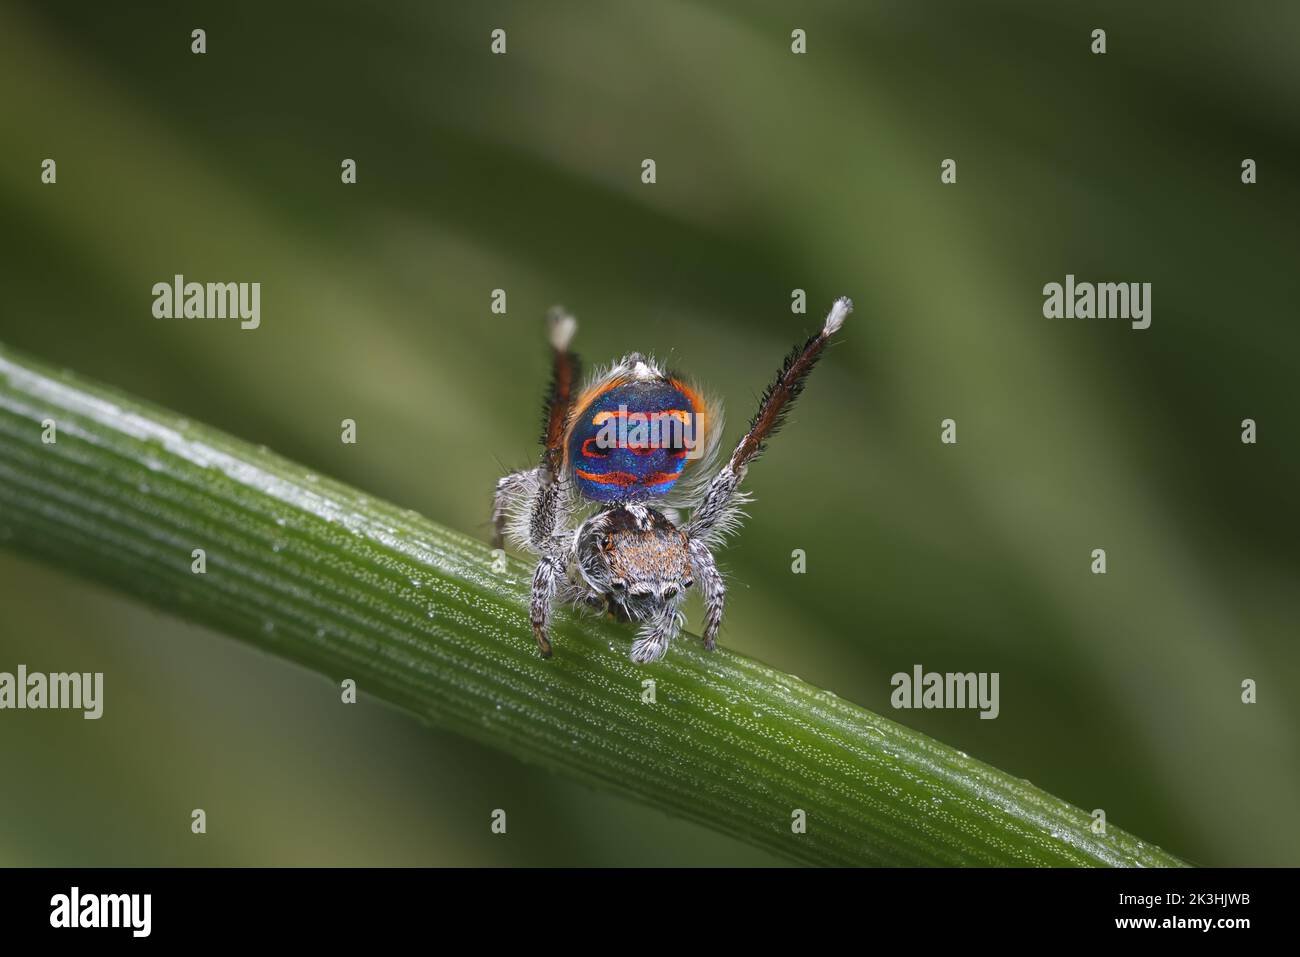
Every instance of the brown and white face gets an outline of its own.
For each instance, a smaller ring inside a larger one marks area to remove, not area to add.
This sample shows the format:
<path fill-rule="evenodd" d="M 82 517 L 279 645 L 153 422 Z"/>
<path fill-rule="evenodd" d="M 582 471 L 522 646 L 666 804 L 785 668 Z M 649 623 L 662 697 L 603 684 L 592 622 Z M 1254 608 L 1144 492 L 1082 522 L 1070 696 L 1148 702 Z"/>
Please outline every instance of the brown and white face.
<path fill-rule="evenodd" d="M 657 510 L 645 507 L 611 508 L 591 542 L 599 577 L 612 606 L 622 610 L 627 618 L 643 621 L 668 604 L 676 604 L 693 582 L 687 536 Z"/>

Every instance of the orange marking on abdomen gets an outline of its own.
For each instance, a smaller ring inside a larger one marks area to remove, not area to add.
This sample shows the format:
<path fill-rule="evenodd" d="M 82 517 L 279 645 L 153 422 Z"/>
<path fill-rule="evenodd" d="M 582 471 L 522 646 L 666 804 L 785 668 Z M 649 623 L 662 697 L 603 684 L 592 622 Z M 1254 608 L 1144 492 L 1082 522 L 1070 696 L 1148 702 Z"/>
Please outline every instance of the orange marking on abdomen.
<path fill-rule="evenodd" d="M 576 475 L 588 481 L 602 485 L 614 485 L 622 487 L 627 487 L 637 484 L 637 477 L 631 473 L 618 471 L 606 473 L 593 473 L 580 469 L 575 469 Z"/>
<path fill-rule="evenodd" d="M 631 415 L 636 415 L 646 417 L 652 420 L 656 417 L 669 417 L 678 419 L 685 426 L 690 426 L 690 415 L 687 411 L 674 409 L 649 411 L 621 409 L 615 410 L 605 410 L 597 413 L 593 416 L 592 425 L 599 426 L 611 418 L 625 418 Z"/>
<path fill-rule="evenodd" d="M 680 472 L 675 473 L 661 472 L 655 472 L 647 475 L 643 480 L 643 484 L 647 486 L 652 486 L 676 481 L 680 477 Z"/>

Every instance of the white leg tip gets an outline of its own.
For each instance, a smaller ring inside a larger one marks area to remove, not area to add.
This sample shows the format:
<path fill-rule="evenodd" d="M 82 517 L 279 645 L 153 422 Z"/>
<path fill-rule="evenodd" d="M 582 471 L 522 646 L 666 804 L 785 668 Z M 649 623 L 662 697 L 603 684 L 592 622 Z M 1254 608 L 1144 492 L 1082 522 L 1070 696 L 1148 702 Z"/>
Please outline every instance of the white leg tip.
<path fill-rule="evenodd" d="M 547 317 L 548 333 L 551 344 L 556 351 L 566 351 L 576 332 L 577 326 L 577 319 L 560 306 L 556 306 L 549 311 Z"/>
<path fill-rule="evenodd" d="M 834 303 L 826 318 L 823 333 L 828 336 L 833 334 L 840 329 L 848 315 L 852 312 L 854 307 L 852 300 L 847 297 L 840 297 Z"/>

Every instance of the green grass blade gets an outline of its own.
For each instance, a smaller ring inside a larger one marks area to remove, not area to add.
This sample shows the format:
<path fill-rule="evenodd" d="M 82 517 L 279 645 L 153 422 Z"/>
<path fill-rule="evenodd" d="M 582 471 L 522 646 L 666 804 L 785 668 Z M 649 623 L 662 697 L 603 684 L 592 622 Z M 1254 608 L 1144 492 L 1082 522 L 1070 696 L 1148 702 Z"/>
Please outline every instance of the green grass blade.
<path fill-rule="evenodd" d="M 1180 860 L 1112 826 L 1097 836 L 1086 812 L 907 728 L 727 650 L 708 655 L 686 634 L 663 662 L 644 669 L 629 663 L 627 627 L 562 612 L 555 626 L 556 656 L 540 660 L 526 617 L 530 566 L 512 559 L 496 572 L 489 547 L 261 450 L 105 387 L 90 385 L 0 347 L 0 542 L 305 666 L 336 682 L 355 678 L 359 689 L 428 721 L 596 786 L 616 792 L 810 864 L 1176 866 Z M 195 548 L 206 552 L 206 574 L 191 571 Z M 806 812 L 806 834 L 791 831 L 795 809 Z M 43 442 L 46 420 L 55 422 L 56 442 Z M 654 703 L 645 702 L 645 680 L 654 680 Z"/>

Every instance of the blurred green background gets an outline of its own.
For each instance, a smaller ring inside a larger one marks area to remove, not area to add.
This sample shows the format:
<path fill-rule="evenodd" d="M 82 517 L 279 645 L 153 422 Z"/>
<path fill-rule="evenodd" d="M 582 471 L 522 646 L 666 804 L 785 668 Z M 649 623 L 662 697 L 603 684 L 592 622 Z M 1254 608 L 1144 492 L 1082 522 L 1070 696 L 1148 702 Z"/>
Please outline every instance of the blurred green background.
<path fill-rule="evenodd" d="M 734 437 L 787 348 L 815 328 L 834 295 L 851 294 L 859 308 L 768 456 L 751 472 L 752 522 L 721 559 L 733 582 L 723 642 L 1011 771 L 1198 864 L 1300 864 L 1297 612 L 1297 253 L 1300 7 L 1293 3 L 898 3 L 591 3 L 33 4 L 0 5 L 1 341 L 229 431 L 462 530 L 483 536 L 495 477 L 533 461 L 546 364 L 541 316 L 556 301 L 580 316 L 579 350 L 594 363 L 636 348 L 664 356 L 726 397 Z M 0 864 L 772 864 L 766 854 L 428 729 L 371 701 L 345 710 L 325 679 L 0 550 L 0 669 L 106 671 L 106 717 L 91 723 L 72 713 L 0 712 Z M 261 281 L 262 327 L 152 319 L 150 286 L 178 272 L 195 281 Z M 1043 319 L 1041 287 L 1069 272 L 1084 280 L 1153 282 L 1153 325 Z M 891 711 L 889 676 L 917 664 L 939 671 L 1000 671 L 1002 713 Z M 488 833 L 493 807 L 510 810 L 508 837 Z M 190 836 L 190 808 L 206 808 L 210 834 Z M 342 417 L 358 420 L 358 445 L 338 442 Z M 957 420 L 959 444 L 940 445 L 939 421 Z M 488 54 L 494 27 L 508 30 L 508 54 Z M 1089 573 L 1094 547 L 1108 549 L 1109 574 Z M 958 160 L 958 185 L 940 185 L 939 163 Z M 1088 52 L 1093 27 L 1108 30 L 1108 54 Z M 808 290 L 809 315 L 790 314 L 793 288 Z M 1240 184 L 1242 158 L 1259 162 L 1259 184 Z M 1259 421 L 1259 444 L 1240 443 L 1242 418 Z M 58 160 L 58 185 L 39 183 L 43 158 Z M 1245 677 L 1259 681 L 1259 704 L 1239 703 Z M 358 185 L 339 183 L 343 158 L 358 161 Z M 508 315 L 488 311 L 496 287 L 508 290 Z M 189 53 L 194 27 L 207 30 L 208 54 Z M 639 182 L 644 157 L 657 160 L 658 184 Z M 794 27 L 808 31 L 808 54 L 789 51 Z M 792 549 L 807 551 L 807 574 L 791 574 Z"/>

